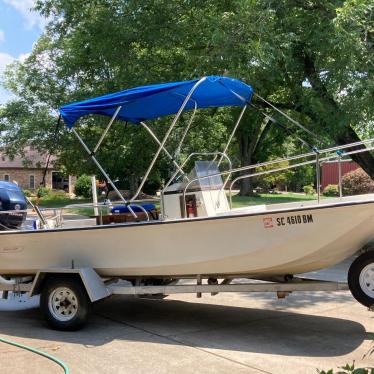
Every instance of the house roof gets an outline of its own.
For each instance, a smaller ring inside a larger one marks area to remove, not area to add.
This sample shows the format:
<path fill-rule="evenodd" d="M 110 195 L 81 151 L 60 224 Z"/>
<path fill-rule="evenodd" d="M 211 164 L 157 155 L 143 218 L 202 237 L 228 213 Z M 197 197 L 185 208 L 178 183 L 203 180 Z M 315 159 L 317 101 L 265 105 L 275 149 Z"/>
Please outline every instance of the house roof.
<path fill-rule="evenodd" d="M 38 151 L 34 148 L 30 147 L 25 147 L 22 153 L 17 155 L 13 157 L 9 157 L 4 150 L 0 151 L 0 169 L 16 168 L 21 169 L 44 169 L 48 158 L 48 154 L 43 154 Z M 49 165 L 48 166 L 48 170 L 53 169 L 53 165 L 56 160 L 56 156 L 51 156 Z"/>

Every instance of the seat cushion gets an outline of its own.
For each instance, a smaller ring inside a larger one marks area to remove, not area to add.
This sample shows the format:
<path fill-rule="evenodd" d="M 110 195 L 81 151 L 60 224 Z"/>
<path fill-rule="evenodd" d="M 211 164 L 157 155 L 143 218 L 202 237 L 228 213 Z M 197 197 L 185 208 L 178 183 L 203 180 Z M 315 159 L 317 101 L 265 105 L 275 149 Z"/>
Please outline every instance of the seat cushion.
<path fill-rule="evenodd" d="M 111 213 L 130 213 L 129 207 L 125 205 L 116 205 L 111 209 Z M 148 212 L 149 212 L 156 209 L 156 206 L 153 204 L 145 204 L 141 205 L 141 207 Z M 135 212 L 143 212 L 139 205 L 134 205 L 130 204 L 131 209 Z"/>

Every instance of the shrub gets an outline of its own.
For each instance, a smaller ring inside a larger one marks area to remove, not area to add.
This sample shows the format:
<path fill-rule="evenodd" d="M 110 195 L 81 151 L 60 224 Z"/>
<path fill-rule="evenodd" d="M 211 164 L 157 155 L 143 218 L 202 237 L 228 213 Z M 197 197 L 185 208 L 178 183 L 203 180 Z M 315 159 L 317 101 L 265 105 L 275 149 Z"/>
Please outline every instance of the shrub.
<path fill-rule="evenodd" d="M 323 195 L 328 197 L 332 197 L 339 196 L 339 189 L 338 185 L 333 185 L 329 184 L 331 185 L 327 185 L 323 191 Z"/>
<path fill-rule="evenodd" d="M 23 190 L 24 195 L 27 197 L 31 197 L 33 194 L 30 190 L 24 189 L 26 190 Z"/>
<path fill-rule="evenodd" d="M 307 195 L 314 195 L 316 192 L 313 186 L 314 185 L 307 185 L 303 187 L 304 193 Z"/>
<path fill-rule="evenodd" d="M 368 367 L 358 368 L 355 366 L 355 362 L 353 361 L 352 365 L 348 364 L 344 366 L 339 368 L 336 372 L 332 369 L 331 369 L 327 371 L 322 370 L 322 371 L 317 369 L 317 373 L 320 374 L 374 374 L 374 367 Z M 369 356 L 373 355 L 374 353 L 374 348 L 372 347 L 363 355 L 362 360 Z M 372 306 L 369 310 L 369 311 L 373 312 L 374 310 Z M 373 339 L 374 338 L 372 335 L 371 339 Z M 374 339 L 373 342 L 374 344 Z"/>
<path fill-rule="evenodd" d="M 346 364 L 344 367 L 340 367 L 339 371 L 336 372 L 332 369 L 331 369 L 327 371 L 322 370 L 324 371 L 317 370 L 318 374 L 373 374 L 374 372 L 374 368 L 372 367 L 358 368 L 355 367 L 354 361 L 352 365 Z"/>
<path fill-rule="evenodd" d="M 37 196 L 40 198 L 45 197 L 49 195 L 51 191 L 52 190 L 46 187 L 45 187 L 42 186 L 38 188 L 37 192 Z"/>
<path fill-rule="evenodd" d="M 68 198 L 69 198 L 69 196 L 65 191 L 61 190 L 54 190 L 49 193 L 44 200 L 64 200 Z"/>
<path fill-rule="evenodd" d="M 357 169 L 344 175 L 342 181 L 343 190 L 344 194 L 349 195 L 355 195 L 369 193 L 374 193 L 374 181 L 361 169 Z"/>
<path fill-rule="evenodd" d="M 83 174 L 76 180 L 75 189 L 75 194 L 82 197 L 89 198 L 92 196 L 91 180 L 90 176 Z"/>

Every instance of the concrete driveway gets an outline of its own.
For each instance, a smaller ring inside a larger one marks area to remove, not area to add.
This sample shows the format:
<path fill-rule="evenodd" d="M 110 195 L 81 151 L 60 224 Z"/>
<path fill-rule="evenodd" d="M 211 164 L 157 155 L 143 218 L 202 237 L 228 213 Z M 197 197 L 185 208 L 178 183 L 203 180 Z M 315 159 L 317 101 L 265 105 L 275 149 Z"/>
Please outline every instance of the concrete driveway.
<path fill-rule="evenodd" d="M 119 296 L 113 297 L 97 304 L 89 323 L 85 329 L 74 333 L 58 332 L 47 329 L 37 309 L 14 312 L 0 312 L 0 336 L 41 349 L 63 360 L 69 367 L 71 373 L 198 373 L 316 373 L 316 369 L 331 369 L 355 361 L 357 365 L 374 366 L 374 356 L 362 358 L 373 346 L 371 335 L 374 331 L 374 314 L 356 302 L 348 292 L 294 293 L 284 300 L 277 300 L 273 294 L 220 294 L 216 296 L 205 295 L 200 299 L 190 296 L 182 295 L 161 300 L 137 299 Z M 62 373 L 61 368 L 45 359 L 17 348 L 0 343 L 0 372 L 4 374 L 29 373 Z M 345 280 L 348 261 L 331 269 L 313 275 L 324 279 Z"/>

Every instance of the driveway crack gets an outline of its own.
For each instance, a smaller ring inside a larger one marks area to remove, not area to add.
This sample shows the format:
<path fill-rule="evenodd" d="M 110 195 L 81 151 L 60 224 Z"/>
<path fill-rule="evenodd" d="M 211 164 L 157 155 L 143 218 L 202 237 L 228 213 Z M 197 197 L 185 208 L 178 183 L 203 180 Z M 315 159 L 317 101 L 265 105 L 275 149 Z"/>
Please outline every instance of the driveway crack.
<path fill-rule="evenodd" d="M 100 317 L 111 321 L 117 323 L 133 328 L 154 336 L 164 339 L 168 340 L 176 344 L 186 346 L 213 356 L 243 367 L 254 370 L 260 373 L 269 374 L 274 374 L 274 373 L 260 369 L 260 368 L 250 365 L 241 362 L 210 351 L 203 348 L 198 347 L 191 343 L 178 340 L 174 337 L 170 335 L 163 335 L 146 329 L 129 323 L 106 316 L 101 314 L 95 313 L 96 315 Z"/>

